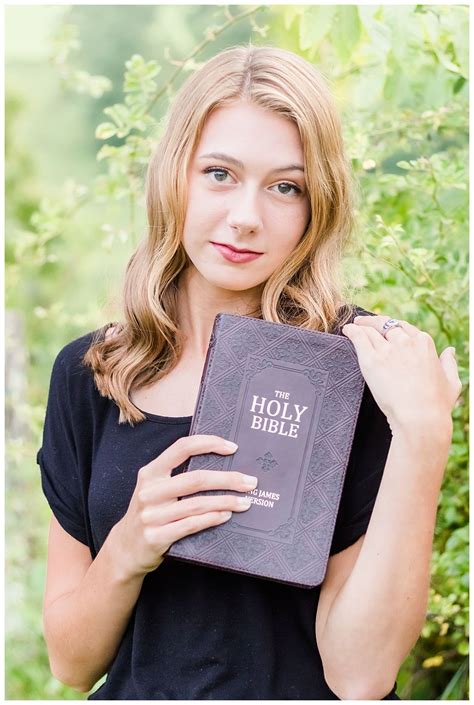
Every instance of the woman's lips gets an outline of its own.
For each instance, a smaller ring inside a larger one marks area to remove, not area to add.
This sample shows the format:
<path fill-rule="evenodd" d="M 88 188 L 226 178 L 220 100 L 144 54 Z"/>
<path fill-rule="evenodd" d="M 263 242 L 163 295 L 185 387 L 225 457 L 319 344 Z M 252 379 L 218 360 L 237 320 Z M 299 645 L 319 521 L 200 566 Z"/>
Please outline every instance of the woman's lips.
<path fill-rule="evenodd" d="M 237 252 L 224 245 L 213 243 L 211 243 L 221 254 L 226 260 L 235 263 L 244 263 L 255 259 L 259 257 L 262 253 L 241 252 Z"/>

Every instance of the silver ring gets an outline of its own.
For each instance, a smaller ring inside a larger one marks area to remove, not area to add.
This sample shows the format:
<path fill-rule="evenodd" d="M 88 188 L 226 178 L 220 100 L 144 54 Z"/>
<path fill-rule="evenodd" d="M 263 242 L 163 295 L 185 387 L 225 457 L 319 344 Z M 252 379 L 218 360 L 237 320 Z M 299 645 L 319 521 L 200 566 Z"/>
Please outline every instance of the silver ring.
<path fill-rule="evenodd" d="M 399 327 L 402 328 L 401 322 L 396 319 L 392 318 L 386 321 L 383 325 L 382 329 L 382 333 L 383 337 L 387 339 L 386 337 L 389 330 L 395 327 Z"/>

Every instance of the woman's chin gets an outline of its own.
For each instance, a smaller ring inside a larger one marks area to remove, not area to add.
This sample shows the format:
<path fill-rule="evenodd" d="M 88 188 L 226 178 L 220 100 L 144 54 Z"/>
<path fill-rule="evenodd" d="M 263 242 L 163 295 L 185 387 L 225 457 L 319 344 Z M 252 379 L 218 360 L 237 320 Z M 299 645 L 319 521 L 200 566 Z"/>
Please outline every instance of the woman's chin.
<path fill-rule="evenodd" d="M 217 288 L 237 292 L 245 291 L 259 286 L 262 282 L 262 278 L 258 278 L 254 275 L 250 277 L 249 272 L 239 271 L 234 271 L 234 269 L 224 268 L 223 272 L 216 272 L 214 268 L 212 272 L 202 269 L 201 276 L 211 285 Z"/>
<path fill-rule="evenodd" d="M 212 287 L 227 291 L 241 292 L 263 286 L 268 276 L 263 274 L 259 277 L 254 271 L 252 275 L 243 269 L 249 265 L 240 265 L 228 266 L 223 265 L 217 266 L 213 263 L 211 267 L 206 263 L 198 267 L 196 262 L 191 261 L 190 265 L 186 269 L 186 278 L 198 278 Z"/>
<path fill-rule="evenodd" d="M 220 289 L 228 291 L 241 292 L 253 289 L 260 283 L 254 280 L 244 279 L 239 280 L 230 276 L 222 279 L 207 279 L 208 282 L 213 286 Z"/>

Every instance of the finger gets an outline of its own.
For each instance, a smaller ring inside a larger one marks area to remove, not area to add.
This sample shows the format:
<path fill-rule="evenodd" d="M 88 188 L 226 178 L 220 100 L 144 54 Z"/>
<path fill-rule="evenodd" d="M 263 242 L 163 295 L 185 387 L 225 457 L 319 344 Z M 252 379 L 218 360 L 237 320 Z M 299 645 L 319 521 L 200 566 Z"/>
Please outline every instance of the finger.
<path fill-rule="evenodd" d="M 420 329 L 414 325 L 403 319 L 401 319 L 400 322 L 404 331 L 411 335 L 413 337 L 417 335 L 420 331 Z"/>
<path fill-rule="evenodd" d="M 164 478 L 160 477 L 156 479 L 150 480 L 141 487 L 138 493 L 138 499 L 141 504 L 156 504 L 167 501 L 196 492 L 217 489 L 234 490 L 238 492 L 247 492 L 257 487 L 258 479 L 254 476 L 235 471 L 225 471 L 198 469 L 176 475 L 172 477 Z"/>
<path fill-rule="evenodd" d="M 232 512 L 228 511 L 220 511 L 194 515 L 174 522 L 162 527 L 150 527 L 146 529 L 149 539 L 163 545 L 169 546 L 176 541 L 186 536 L 214 526 L 222 524 L 229 520 L 232 516 Z"/>
<path fill-rule="evenodd" d="M 228 490 L 233 490 L 241 492 L 247 492 L 255 488 L 258 483 L 258 478 L 235 471 L 221 471 L 198 469 L 175 476 L 162 483 L 161 493 L 162 499 L 166 500 L 171 498 L 182 497 L 198 492 L 223 489 Z"/>
<path fill-rule="evenodd" d="M 119 332 L 119 325 L 117 324 L 113 324 L 113 322 L 105 332 L 105 339 L 107 340 L 111 337 L 115 335 Z"/>
<path fill-rule="evenodd" d="M 347 336 L 354 345 L 358 354 L 368 354 L 379 348 L 379 347 L 388 345 L 388 343 L 373 327 L 362 327 L 355 324 L 345 324 L 342 329 L 343 334 Z"/>
<path fill-rule="evenodd" d="M 385 336 L 381 335 L 379 331 L 373 327 L 367 327 L 363 328 L 364 332 L 368 335 L 373 345 L 376 350 L 386 349 L 389 343 L 389 342 Z"/>
<path fill-rule="evenodd" d="M 209 453 L 216 453 L 229 455 L 235 452 L 236 448 L 232 448 L 227 446 L 228 441 L 219 436 L 204 434 L 194 434 L 196 435 L 186 436 L 179 439 L 166 449 L 156 458 L 140 469 L 140 474 L 146 477 L 150 475 L 156 477 L 169 477 L 172 470 L 186 461 L 190 456 L 195 455 Z"/>
<path fill-rule="evenodd" d="M 162 526 L 172 522 L 177 521 L 189 516 L 218 511 L 233 511 L 240 512 L 248 510 L 251 505 L 251 498 L 243 495 L 229 495 L 209 496 L 201 495 L 196 497 L 188 497 L 180 501 L 176 501 L 164 506 L 153 506 L 145 508 L 142 512 L 142 521 L 146 524 L 156 526 Z"/>
<path fill-rule="evenodd" d="M 443 371 L 453 391 L 454 403 L 458 398 L 462 390 L 462 383 L 459 376 L 457 363 L 455 358 L 454 349 L 455 348 L 449 347 L 442 351 L 439 358 Z"/>
<path fill-rule="evenodd" d="M 353 318 L 356 325 L 365 327 L 374 328 L 381 334 L 383 335 L 383 325 L 391 318 L 388 316 L 377 315 L 379 316 L 360 316 Z M 387 332 L 387 335 L 405 333 L 412 337 L 413 337 L 419 333 L 419 329 L 415 326 L 404 320 L 400 319 L 396 319 L 400 325 L 392 328 Z"/>

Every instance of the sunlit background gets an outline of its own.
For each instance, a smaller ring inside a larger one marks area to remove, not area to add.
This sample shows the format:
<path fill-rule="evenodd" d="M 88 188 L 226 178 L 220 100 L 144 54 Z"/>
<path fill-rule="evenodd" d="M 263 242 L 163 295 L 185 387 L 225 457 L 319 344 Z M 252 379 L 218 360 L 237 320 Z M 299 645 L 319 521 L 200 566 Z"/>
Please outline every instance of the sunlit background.
<path fill-rule="evenodd" d="M 49 509 L 41 490 L 35 458 L 39 446 L 50 372 L 54 358 L 64 343 L 121 316 L 116 301 L 126 262 L 144 231 L 143 175 L 149 153 L 160 132 L 160 120 L 181 81 L 202 62 L 223 48 L 237 43 L 272 44 L 297 52 L 317 65 L 329 82 L 342 116 L 346 145 L 359 186 L 359 226 L 344 266 L 357 303 L 370 310 L 406 319 L 433 334 L 439 350 L 454 344 L 465 389 L 455 411 L 454 439 L 440 500 L 434 545 L 430 599 L 423 633 L 400 670 L 397 694 L 403 699 L 466 699 L 468 695 L 468 543 L 467 408 L 468 282 L 467 278 L 468 14 L 467 6 L 317 6 L 199 6 L 115 5 L 8 7 L 6 11 L 6 192 L 7 492 L 6 693 L 8 699 L 81 699 L 87 697 L 60 684 L 50 674 L 42 630 L 42 608 Z"/>

